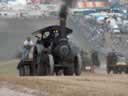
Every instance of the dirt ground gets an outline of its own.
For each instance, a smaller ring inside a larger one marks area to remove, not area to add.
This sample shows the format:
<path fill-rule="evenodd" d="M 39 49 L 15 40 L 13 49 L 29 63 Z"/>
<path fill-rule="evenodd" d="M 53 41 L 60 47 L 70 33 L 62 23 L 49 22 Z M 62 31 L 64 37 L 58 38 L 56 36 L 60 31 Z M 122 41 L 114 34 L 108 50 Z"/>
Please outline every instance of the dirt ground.
<path fill-rule="evenodd" d="M 76 77 L 76 76 L 67 77 L 63 76 L 59 76 L 43 77 L 19 77 L 16 73 L 16 66 L 18 62 L 17 60 L 12 60 L 12 61 L 0 63 L 0 96 L 128 96 L 128 75 L 125 74 L 117 75 L 112 74 L 108 75 L 105 72 L 104 65 L 103 68 L 101 70 L 97 69 L 96 68 L 96 73 L 87 73 L 83 72 L 81 76 Z"/>
<path fill-rule="evenodd" d="M 87 74 L 87 73 L 83 75 L 85 76 L 75 77 L 76 76 L 70 77 L 66 77 L 62 76 L 58 77 L 55 76 L 51 77 L 26 77 L 0 76 L 0 83 L 1 81 L 0 88 L 0 96 L 128 96 L 128 76 L 123 74 L 121 75 L 110 75 L 92 74 Z"/>

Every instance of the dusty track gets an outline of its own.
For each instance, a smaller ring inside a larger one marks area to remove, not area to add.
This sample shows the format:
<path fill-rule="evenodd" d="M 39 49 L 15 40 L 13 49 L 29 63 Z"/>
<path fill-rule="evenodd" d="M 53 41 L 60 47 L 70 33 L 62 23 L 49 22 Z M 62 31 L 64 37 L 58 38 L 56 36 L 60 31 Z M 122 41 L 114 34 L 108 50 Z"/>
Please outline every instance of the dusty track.
<path fill-rule="evenodd" d="M 0 65 L 0 96 L 127 96 L 128 94 L 128 75 L 123 74 L 121 75 L 112 75 L 114 74 L 109 75 L 105 74 L 105 70 L 103 70 L 104 72 L 95 71 L 98 73 L 83 73 L 81 76 L 77 77 L 74 76 L 70 77 L 58 76 L 60 77 L 55 76 L 51 77 L 18 77 L 16 73 L 16 65 L 18 62 L 18 60 L 13 60 L 11 61 L 1 62 Z"/>
<path fill-rule="evenodd" d="M 7 91 L 10 85 L 12 89 L 9 89 L 12 91 L 13 89 L 13 92 L 18 92 L 15 90 L 19 90 L 19 92 L 22 92 L 23 90 L 21 89 L 27 88 L 31 89 L 38 90 L 36 94 L 33 96 L 127 96 L 128 94 L 128 76 L 126 75 L 109 75 L 91 74 L 84 74 L 83 76 L 77 77 L 62 77 L 64 76 L 56 77 L 57 76 L 49 77 L 18 77 L 0 76 L 0 81 L 3 82 L 4 82 L 4 90 L 6 87 Z M 32 96 L 27 94 L 29 92 L 30 95 L 30 92 L 28 90 L 23 92 L 26 93 L 27 95 L 22 95 L 25 96 Z M 3 95 L 6 96 L 11 96 L 9 95 Z M 7 94 L 9 91 L 6 92 L 6 93 Z M 23 87 L 18 87 L 21 86 Z M 1 90 L 0 93 L 1 95 Z M 16 95 L 19 96 L 21 95 Z M 22 93 L 18 93 L 20 94 Z"/>

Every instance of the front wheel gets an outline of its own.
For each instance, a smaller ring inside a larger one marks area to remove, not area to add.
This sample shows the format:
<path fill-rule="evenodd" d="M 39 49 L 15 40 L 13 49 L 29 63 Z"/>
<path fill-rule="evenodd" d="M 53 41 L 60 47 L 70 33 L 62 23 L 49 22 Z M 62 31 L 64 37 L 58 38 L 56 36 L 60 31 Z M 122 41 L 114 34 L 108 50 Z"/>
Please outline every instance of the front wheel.
<path fill-rule="evenodd" d="M 52 55 L 48 55 L 48 69 L 49 69 L 48 73 L 49 75 L 53 75 L 54 73 L 54 59 Z"/>
<path fill-rule="evenodd" d="M 75 57 L 74 64 L 75 69 L 74 67 L 75 75 L 78 76 L 81 74 L 82 64 L 82 60 L 80 54 L 79 54 Z"/>

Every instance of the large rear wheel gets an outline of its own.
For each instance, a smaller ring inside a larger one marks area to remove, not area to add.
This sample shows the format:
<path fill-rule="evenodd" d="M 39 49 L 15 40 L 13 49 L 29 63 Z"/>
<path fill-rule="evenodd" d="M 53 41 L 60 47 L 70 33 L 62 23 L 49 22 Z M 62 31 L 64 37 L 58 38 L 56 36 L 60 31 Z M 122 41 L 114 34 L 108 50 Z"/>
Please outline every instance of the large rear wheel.
<path fill-rule="evenodd" d="M 38 74 L 38 75 L 42 76 L 53 75 L 54 73 L 54 60 L 52 55 L 46 54 L 40 57 L 41 59 L 40 60 L 38 66 L 37 64 L 38 68 L 37 66 Z M 42 57 L 43 58 L 41 58 L 41 57 Z M 45 58 L 45 59 L 44 60 L 44 58 Z"/>
<path fill-rule="evenodd" d="M 17 70 L 19 70 L 19 76 L 25 76 L 25 71 L 23 67 L 21 67 Z"/>
<path fill-rule="evenodd" d="M 31 74 L 30 66 L 24 66 L 25 76 L 30 76 Z"/>
<path fill-rule="evenodd" d="M 31 74 L 30 66 L 24 66 L 26 65 L 22 66 L 19 68 L 19 75 L 22 76 L 30 76 Z"/>

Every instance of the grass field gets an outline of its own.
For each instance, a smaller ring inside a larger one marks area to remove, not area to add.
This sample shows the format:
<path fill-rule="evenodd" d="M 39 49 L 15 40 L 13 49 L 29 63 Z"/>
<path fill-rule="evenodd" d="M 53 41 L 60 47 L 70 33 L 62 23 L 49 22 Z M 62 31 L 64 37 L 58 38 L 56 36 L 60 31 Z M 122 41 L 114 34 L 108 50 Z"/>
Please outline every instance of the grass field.
<path fill-rule="evenodd" d="M 0 63 L 0 74 L 3 75 L 10 75 L 15 76 L 17 74 L 17 70 L 16 67 L 18 63 L 18 60 L 13 60 L 9 61 L 4 61 Z"/>

